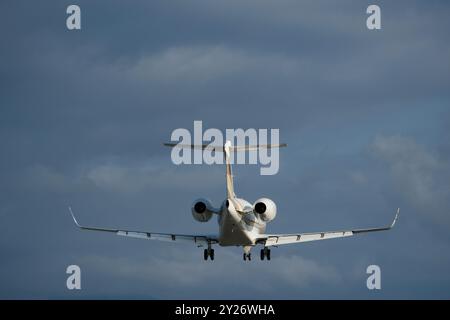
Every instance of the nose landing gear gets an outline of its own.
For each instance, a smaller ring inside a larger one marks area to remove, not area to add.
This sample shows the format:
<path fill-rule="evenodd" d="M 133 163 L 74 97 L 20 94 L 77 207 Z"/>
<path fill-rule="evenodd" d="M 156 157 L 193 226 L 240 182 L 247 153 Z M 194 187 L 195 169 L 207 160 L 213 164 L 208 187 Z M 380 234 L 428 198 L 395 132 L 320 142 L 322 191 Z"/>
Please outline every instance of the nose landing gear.
<path fill-rule="evenodd" d="M 208 256 L 213 262 L 214 258 L 214 249 L 211 248 L 211 243 L 208 243 L 208 248 L 206 249 L 204 249 L 204 259 L 205 261 L 208 260 Z"/>

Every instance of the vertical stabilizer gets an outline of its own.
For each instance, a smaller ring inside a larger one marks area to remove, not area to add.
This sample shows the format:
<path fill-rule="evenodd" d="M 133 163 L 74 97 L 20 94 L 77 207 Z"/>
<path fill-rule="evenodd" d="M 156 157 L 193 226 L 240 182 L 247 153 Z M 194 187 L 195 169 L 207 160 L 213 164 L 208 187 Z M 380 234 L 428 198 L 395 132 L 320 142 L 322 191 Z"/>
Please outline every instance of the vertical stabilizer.
<path fill-rule="evenodd" d="M 231 153 L 231 142 L 227 140 L 224 146 L 224 150 L 226 165 L 226 180 L 227 194 L 227 198 L 235 198 L 233 178 L 231 163 L 230 159 Z"/>

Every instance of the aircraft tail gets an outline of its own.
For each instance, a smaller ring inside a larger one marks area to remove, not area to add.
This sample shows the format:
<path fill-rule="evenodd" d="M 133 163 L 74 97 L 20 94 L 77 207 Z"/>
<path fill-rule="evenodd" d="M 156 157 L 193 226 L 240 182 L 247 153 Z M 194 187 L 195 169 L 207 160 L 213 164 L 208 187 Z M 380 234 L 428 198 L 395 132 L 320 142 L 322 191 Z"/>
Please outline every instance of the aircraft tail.
<path fill-rule="evenodd" d="M 218 152 L 224 152 L 225 159 L 226 165 L 226 176 L 227 198 L 235 198 L 234 186 L 232 170 L 230 158 L 231 152 L 252 151 L 263 149 L 279 148 L 288 146 L 284 143 L 280 144 L 243 145 L 237 146 L 232 146 L 231 141 L 227 141 L 223 146 L 218 145 L 202 144 L 188 144 L 168 143 L 164 143 L 165 146 L 172 147 L 191 149 L 196 150 L 206 150 Z"/>

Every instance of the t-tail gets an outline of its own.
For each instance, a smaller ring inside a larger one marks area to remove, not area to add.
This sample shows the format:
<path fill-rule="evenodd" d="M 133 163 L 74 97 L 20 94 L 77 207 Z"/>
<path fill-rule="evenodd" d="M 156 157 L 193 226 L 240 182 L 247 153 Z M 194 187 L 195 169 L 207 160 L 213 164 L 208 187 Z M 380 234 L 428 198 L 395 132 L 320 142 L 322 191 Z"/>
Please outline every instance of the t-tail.
<path fill-rule="evenodd" d="M 232 199 L 236 198 L 234 190 L 234 186 L 232 170 L 231 161 L 231 153 L 234 152 L 256 151 L 262 149 L 266 149 L 286 147 L 288 145 L 284 143 L 280 144 L 269 144 L 247 145 L 233 146 L 228 139 L 225 144 L 221 146 L 206 144 L 191 144 L 169 143 L 164 143 L 164 145 L 170 147 L 183 148 L 197 150 L 206 150 L 224 153 L 226 168 L 226 178 L 227 198 Z"/>

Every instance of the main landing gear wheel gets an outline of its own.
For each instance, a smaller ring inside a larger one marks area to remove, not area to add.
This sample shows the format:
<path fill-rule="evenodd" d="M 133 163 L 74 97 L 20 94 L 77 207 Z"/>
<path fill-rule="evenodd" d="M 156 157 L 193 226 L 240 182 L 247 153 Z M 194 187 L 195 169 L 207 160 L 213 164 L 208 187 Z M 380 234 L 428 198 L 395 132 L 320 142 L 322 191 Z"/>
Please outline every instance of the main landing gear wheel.
<path fill-rule="evenodd" d="M 251 254 L 249 253 L 243 253 L 243 260 L 246 261 L 246 260 L 251 261 Z"/>
<path fill-rule="evenodd" d="M 261 260 L 264 260 L 264 258 L 267 258 L 267 260 L 270 260 L 271 256 L 270 255 L 270 248 L 269 250 L 266 246 L 264 249 L 261 249 L 260 256 Z"/>
<path fill-rule="evenodd" d="M 208 258 L 209 256 L 211 260 L 214 260 L 214 249 L 204 249 L 204 259 L 205 261 L 209 259 Z"/>

